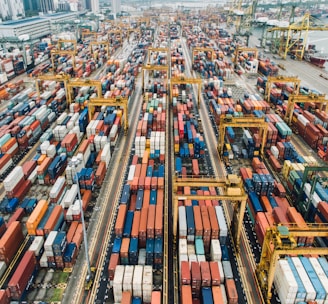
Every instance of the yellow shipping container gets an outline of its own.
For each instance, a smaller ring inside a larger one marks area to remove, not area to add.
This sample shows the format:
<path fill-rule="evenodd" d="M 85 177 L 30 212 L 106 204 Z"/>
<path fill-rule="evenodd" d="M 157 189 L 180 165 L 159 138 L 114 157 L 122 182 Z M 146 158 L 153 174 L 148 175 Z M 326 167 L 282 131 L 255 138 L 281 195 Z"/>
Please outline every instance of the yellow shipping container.
<path fill-rule="evenodd" d="M 44 154 L 40 154 L 42 155 L 38 158 L 37 162 L 38 166 L 39 164 L 40 166 L 46 157 L 46 155 Z"/>
<path fill-rule="evenodd" d="M 174 144 L 174 151 L 175 153 L 179 153 L 179 144 Z"/>
<path fill-rule="evenodd" d="M 48 202 L 45 200 L 40 200 L 36 206 L 28 219 L 26 223 L 26 225 L 28 232 L 29 235 L 35 235 L 36 233 L 36 229 L 45 213 L 48 208 Z"/>

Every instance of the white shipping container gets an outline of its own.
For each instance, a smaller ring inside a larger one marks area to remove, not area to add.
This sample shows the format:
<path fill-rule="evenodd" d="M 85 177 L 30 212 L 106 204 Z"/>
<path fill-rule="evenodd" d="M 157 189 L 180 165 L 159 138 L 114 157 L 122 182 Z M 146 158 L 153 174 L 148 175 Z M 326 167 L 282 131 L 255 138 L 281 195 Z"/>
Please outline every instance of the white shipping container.
<path fill-rule="evenodd" d="M 220 237 L 227 237 L 228 233 L 228 229 L 225 217 L 223 211 L 222 206 L 215 206 L 215 209 L 218 222 L 220 229 Z"/>
<path fill-rule="evenodd" d="M 134 270 L 134 266 L 132 265 L 126 265 L 125 268 L 123 283 L 123 291 L 128 291 L 132 293 L 133 276 Z"/>
<path fill-rule="evenodd" d="M 147 266 L 149 265 L 145 266 L 144 265 L 143 278 L 143 302 L 150 303 L 151 301 L 151 296 L 153 285 L 153 277 L 152 266 Z"/>
<path fill-rule="evenodd" d="M 188 256 L 192 254 L 195 254 L 195 246 L 192 244 L 188 244 L 187 246 L 187 250 Z"/>
<path fill-rule="evenodd" d="M 125 267 L 122 265 L 117 265 L 115 271 L 114 280 L 113 278 L 113 283 L 114 301 L 117 302 L 121 302 L 122 298 L 122 294 L 123 282 Z"/>
<path fill-rule="evenodd" d="M 37 175 L 38 165 L 32 172 L 28 178 L 28 180 L 30 180 L 32 184 L 35 183 L 35 182 L 37 178 Z"/>
<path fill-rule="evenodd" d="M 221 247 L 220 245 L 220 241 L 216 239 L 212 239 L 211 242 L 210 252 L 211 254 L 211 261 L 221 261 L 222 255 Z"/>
<path fill-rule="evenodd" d="M 221 283 L 220 287 L 222 294 L 223 300 L 223 304 L 227 304 L 228 303 L 227 299 L 226 290 L 225 292 L 225 287 L 221 281 Z"/>
<path fill-rule="evenodd" d="M 51 231 L 48 236 L 44 244 L 44 248 L 47 253 L 49 252 L 53 252 L 52 247 L 54 241 L 58 233 L 57 231 Z"/>
<path fill-rule="evenodd" d="M 2 277 L 5 272 L 7 268 L 6 263 L 4 261 L 0 261 L 0 278 L 2 278 Z"/>
<path fill-rule="evenodd" d="M 133 280 L 133 296 L 142 298 L 142 294 L 143 270 L 143 266 L 141 265 L 137 265 L 134 267 Z"/>
<path fill-rule="evenodd" d="M 43 246 L 44 242 L 43 236 L 35 236 L 34 240 L 33 241 L 28 250 L 34 252 L 35 254 L 35 256 L 39 256 L 41 250 Z"/>
<path fill-rule="evenodd" d="M 134 165 L 130 165 L 128 176 L 128 179 L 126 180 L 131 181 L 133 180 L 136 166 Z"/>
<path fill-rule="evenodd" d="M 182 237 L 186 238 L 187 236 L 187 231 L 186 214 L 185 207 L 183 206 L 179 206 L 179 233 L 180 237 Z"/>
<path fill-rule="evenodd" d="M 196 254 L 190 254 L 192 255 L 188 255 L 188 260 L 191 268 L 191 262 L 197 262 L 197 258 Z"/>
<path fill-rule="evenodd" d="M 52 187 L 49 194 L 50 198 L 56 198 L 60 191 L 64 186 L 66 181 L 64 176 L 59 176 L 61 177 L 58 177 L 55 183 Z"/>
<path fill-rule="evenodd" d="M 9 161 L 7 161 L 0 170 L 0 174 L 2 174 L 12 166 L 13 164 L 12 158 L 10 158 Z"/>
<path fill-rule="evenodd" d="M 328 279 L 321 266 L 317 258 L 310 257 L 309 260 L 319 279 L 325 291 L 326 295 L 325 299 L 324 304 L 328 304 Z"/>
<path fill-rule="evenodd" d="M 187 255 L 188 253 L 187 240 L 185 239 L 179 239 L 179 256 L 182 255 Z"/>
<path fill-rule="evenodd" d="M 197 257 L 197 261 L 200 262 L 206 262 L 206 258 L 205 255 L 196 255 Z"/>
<path fill-rule="evenodd" d="M 48 260 L 46 254 L 46 252 L 44 252 L 41 257 L 39 263 L 40 263 L 40 267 L 45 268 L 49 267 L 48 266 Z"/>
<path fill-rule="evenodd" d="M 139 249 L 138 261 L 138 265 L 145 265 L 146 263 L 146 250 L 144 248 L 140 248 L 142 249 Z"/>
<path fill-rule="evenodd" d="M 220 281 L 222 285 L 224 282 L 225 277 L 223 269 L 223 266 L 221 260 L 220 262 L 219 260 L 218 265 L 220 276 Z"/>
<path fill-rule="evenodd" d="M 11 172 L 4 180 L 3 182 L 5 190 L 8 191 L 12 191 L 15 187 L 24 177 L 24 175 L 23 170 L 21 166 L 16 166 Z"/>

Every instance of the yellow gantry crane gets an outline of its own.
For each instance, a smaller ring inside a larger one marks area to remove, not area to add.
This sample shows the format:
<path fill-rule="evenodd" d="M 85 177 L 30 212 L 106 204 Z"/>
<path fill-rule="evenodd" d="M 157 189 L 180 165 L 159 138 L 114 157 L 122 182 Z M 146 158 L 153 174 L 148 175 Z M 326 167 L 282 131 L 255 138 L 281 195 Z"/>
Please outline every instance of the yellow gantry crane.
<path fill-rule="evenodd" d="M 293 52 L 296 58 L 300 60 L 304 59 L 305 50 L 307 44 L 307 40 L 309 31 L 328 31 L 328 25 L 316 25 L 317 20 L 308 13 L 306 13 L 301 21 L 292 24 L 286 27 L 276 27 L 268 28 L 267 32 L 277 33 L 277 37 L 276 39 L 279 46 L 278 53 L 282 58 L 286 59 L 288 53 Z"/>
<path fill-rule="evenodd" d="M 69 75 L 65 74 L 58 74 L 56 75 L 40 75 L 36 77 L 36 90 L 39 98 L 40 96 L 40 81 L 47 80 L 55 81 L 64 83 L 65 92 L 67 92 L 67 85 L 71 77 Z"/>
<path fill-rule="evenodd" d="M 148 70 L 149 71 L 166 71 L 166 80 L 168 80 L 169 76 L 169 66 L 167 65 L 150 65 L 148 64 L 142 67 L 142 88 L 144 91 L 144 86 L 145 86 L 144 82 L 144 78 L 145 78 L 144 72 Z"/>
<path fill-rule="evenodd" d="M 92 41 L 89 43 L 89 47 L 91 54 L 94 54 L 93 46 L 95 45 L 96 46 L 100 46 L 98 47 L 104 46 L 106 51 L 107 51 L 107 56 L 110 56 L 109 51 L 109 43 L 106 39 L 106 41 Z"/>
<path fill-rule="evenodd" d="M 102 96 L 102 88 L 101 81 L 99 80 L 93 80 L 87 79 L 83 80 L 79 79 L 74 79 L 67 83 L 67 92 L 66 96 L 68 104 L 69 106 L 72 102 L 72 91 L 73 87 L 89 87 L 93 86 L 96 87 L 97 91 L 98 98 L 101 98 Z"/>
<path fill-rule="evenodd" d="M 77 49 L 77 41 L 75 40 L 69 40 L 63 39 L 59 39 L 57 43 L 57 49 L 60 50 L 61 50 L 62 44 L 66 43 L 70 43 L 73 45 L 73 49 L 76 53 Z"/>
<path fill-rule="evenodd" d="M 238 59 L 240 54 L 244 52 L 249 53 L 253 53 L 255 59 L 258 59 L 258 49 L 256 48 L 252 48 L 240 46 L 237 46 L 236 50 L 235 48 L 234 61 L 234 62 L 235 67 L 238 63 Z"/>
<path fill-rule="evenodd" d="M 123 43 L 123 39 L 122 30 L 111 30 L 107 31 L 108 42 L 110 40 L 110 36 L 113 34 L 119 34 L 120 43 L 121 47 Z"/>
<path fill-rule="evenodd" d="M 268 128 L 268 124 L 265 120 L 264 118 L 252 117 L 254 116 L 248 117 L 232 117 L 230 114 L 229 116 L 221 117 L 220 120 L 219 130 L 218 147 L 218 152 L 220 156 L 222 156 L 225 136 L 225 130 L 228 126 L 233 127 L 255 127 L 259 128 L 260 132 L 260 136 L 262 140 L 261 147 L 261 155 L 264 155 L 264 150 L 267 137 Z"/>
<path fill-rule="evenodd" d="M 306 95 L 297 95 L 293 94 L 289 96 L 288 101 L 286 113 L 284 118 L 287 123 L 291 125 L 294 108 L 296 103 L 305 103 L 309 102 L 314 103 L 319 103 L 320 105 L 320 110 L 322 109 L 323 105 L 328 103 L 328 101 L 325 97 L 325 94 L 320 94 L 322 95 L 310 93 L 312 94 Z M 328 108 L 326 108 L 326 113 L 328 110 Z"/>
<path fill-rule="evenodd" d="M 169 48 L 159 48 L 149 47 L 148 50 L 148 60 L 147 64 L 150 64 L 150 56 L 152 52 L 161 52 L 166 53 L 167 61 L 168 62 L 169 62 L 169 58 L 168 58 L 170 54 L 170 52 Z"/>
<path fill-rule="evenodd" d="M 247 195 L 244 190 L 241 178 L 235 175 L 228 175 L 227 178 L 205 177 L 181 177 L 175 175 L 172 180 L 173 186 L 173 230 L 174 242 L 176 242 L 178 215 L 178 200 L 203 200 L 208 199 L 219 200 L 223 200 L 235 202 L 233 217 L 233 227 L 232 227 L 234 239 L 237 251 L 239 249 L 240 237 L 246 205 Z M 182 187 L 193 187 L 197 188 L 204 187 L 219 187 L 223 192 L 222 194 L 212 195 L 194 195 L 178 194 L 178 190 Z"/>
<path fill-rule="evenodd" d="M 201 90 L 202 83 L 202 79 L 198 78 L 186 78 L 183 76 L 181 77 L 177 77 L 171 78 L 170 83 L 170 98 L 172 101 L 173 87 L 174 85 L 187 84 L 197 84 L 198 86 L 198 94 L 197 99 L 198 107 L 200 106 Z"/>
<path fill-rule="evenodd" d="M 211 60 L 212 62 L 215 58 L 215 53 L 213 48 L 207 47 L 194 47 L 192 50 L 192 65 L 194 64 L 196 52 L 198 54 L 204 52 L 202 53 L 209 52 L 211 53 Z"/>
<path fill-rule="evenodd" d="M 270 102 L 270 91 L 272 87 L 272 84 L 277 83 L 292 83 L 294 88 L 294 94 L 297 95 L 299 94 L 300 85 L 301 81 L 297 76 L 272 76 L 274 77 L 270 76 L 267 79 L 266 87 L 265 92 L 265 100 L 268 102 Z"/>
<path fill-rule="evenodd" d="M 92 36 L 96 38 L 96 40 L 98 36 L 103 36 L 103 33 L 99 32 L 97 32 L 91 31 L 87 29 L 87 30 L 82 31 L 82 32 L 81 36 L 82 40 L 89 36 Z"/>
<path fill-rule="evenodd" d="M 118 96 L 115 98 L 90 98 L 88 104 L 89 122 L 92 118 L 94 113 L 95 106 L 114 106 L 123 107 L 124 111 L 123 115 L 124 119 L 124 130 L 126 135 L 129 126 L 128 119 L 128 106 L 129 98 L 127 97 Z"/>
<path fill-rule="evenodd" d="M 308 228 L 298 228 L 297 225 L 289 227 L 281 226 L 276 226 L 268 228 L 266 232 L 262 247 L 261 259 L 257 266 L 256 273 L 260 287 L 265 298 L 267 304 L 271 304 L 272 293 L 271 291 L 276 267 L 278 259 L 283 255 L 328 255 L 328 248 L 322 247 L 297 247 L 297 237 L 328 237 L 328 224 L 308 224 Z"/>
<path fill-rule="evenodd" d="M 54 56 L 57 55 L 71 55 L 72 61 L 72 65 L 74 69 L 75 67 L 75 59 L 76 51 L 62 50 L 51 50 L 51 58 L 52 66 L 54 73 L 55 74 L 56 74 L 56 70 L 54 64 Z"/>

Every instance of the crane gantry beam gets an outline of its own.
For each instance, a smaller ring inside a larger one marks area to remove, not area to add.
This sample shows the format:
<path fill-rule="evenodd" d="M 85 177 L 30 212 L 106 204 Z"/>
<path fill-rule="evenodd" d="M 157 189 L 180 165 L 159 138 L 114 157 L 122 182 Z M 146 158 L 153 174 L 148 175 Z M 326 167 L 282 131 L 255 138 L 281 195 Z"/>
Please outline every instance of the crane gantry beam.
<path fill-rule="evenodd" d="M 101 81 L 97 80 L 92 80 L 88 79 L 82 80 L 78 79 L 76 80 L 72 80 L 68 83 L 67 84 L 67 91 L 66 96 L 68 104 L 68 105 L 72 103 L 72 91 L 73 87 L 89 87 L 93 86 L 96 87 L 97 91 L 98 98 L 101 98 L 102 96 L 102 88 Z"/>
<path fill-rule="evenodd" d="M 267 137 L 268 128 L 268 124 L 265 120 L 264 118 L 252 117 L 254 116 L 248 117 L 238 117 L 226 116 L 220 118 L 219 132 L 218 145 L 218 152 L 220 156 L 222 156 L 225 136 L 225 130 L 228 126 L 233 127 L 255 127 L 259 128 L 261 132 L 260 136 L 262 140 L 261 147 L 261 155 L 264 155 L 264 150 Z"/>
<path fill-rule="evenodd" d="M 277 83 L 292 83 L 294 88 L 294 94 L 297 95 L 299 94 L 300 85 L 301 81 L 297 76 L 269 76 L 267 79 L 266 87 L 265 92 L 265 100 L 268 102 L 270 102 L 270 91 L 272 87 L 272 84 Z"/>
<path fill-rule="evenodd" d="M 288 53 L 294 51 L 297 59 L 302 60 L 304 57 L 305 49 L 307 44 L 307 40 L 309 31 L 328 31 L 328 25 L 323 25 L 319 26 L 315 24 L 316 20 L 307 12 L 303 17 L 301 21 L 292 24 L 286 27 L 276 27 L 268 28 L 266 32 L 278 32 L 279 46 L 278 54 L 284 59 L 286 59 Z M 294 47 L 298 47 L 294 50 L 293 49 Z"/>
<path fill-rule="evenodd" d="M 124 111 L 123 114 L 123 118 L 125 115 L 124 122 L 124 130 L 126 135 L 129 126 L 128 119 L 128 106 L 129 98 L 127 97 L 118 96 L 114 98 L 90 98 L 89 103 L 88 101 L 88 106 L 89 122 L 92 118 L 94 113 L 95 106 L 116 106 L 123 107 Z"/>
<path fill-rule="evenodd" d="M 191 177 L 181 177 L 176 175 L 172 177 L 173 189 L 172 193 L 173 199 L 173 230 L 174 242 L 176 242 L 178 215 L 178 201 L 190 199 L 193 200 L 209 199 L 224 200 L 235 202 L 233 217 L 233 227 L 235 245 L 237 250 L 239 250 L 240 238 L 244 214 L 245 213 L 247 196 L 244 190 L 241 178 L 234 175 L 228 175 L 227 178 L 221 178 L 199 177 L 195 178 Z M 197 188 L 202 187 L 217 187 L 223 190 L 223 194 L 213 195 L 205 196 L 207 195 L 192 195 L 178 194 L 179 188 L 184 186 L 195 187 Z"/>
<path fill-rule="evenodd" d="M 36 90 L 39 98 L 40 96 L 40 85 L 39 81 L 48 80 L 50 80 L 64 83 L 65 92 L 67 92 L 67 85 L 70 79 L 70 76 L 66 74 L 59 74 L 55 75 L 40 75 L 36 77 Z"/>
<path fill-rule="evenodd" d="M 150 64 L 150 54 L 153 52 L 161 52 L 166 53 L 166 56 L 168 57 L 170 53 L 170 52 L 169 48 L 161 48 L 149 47 L 148 50 L 148 60 L 147 64 Z M 167 63 L 168 61 L 169 63 L 169 58 L 167 58 Z"/>
<path fill-rule="evenodd" d="M 166 78 L 168 81 L 169 73 L 169 66 L 167 65 L 151 65 L 147 64 L 142 67 L 142 88 L 144 91 L 144 77 L 145 79 L 144 73 L 146 70 L 151 71 L 166 71 Z"/>
<path fill-rule="evenodd" d="M 272 293 L 271 291 L 276 267 L 279 257 L 283 255 L 328 255 L 328 247 L 298 247 L 296 239 L 299 237 L 328 237 L 328 224 L 308 224 L 308 228 L 297 228 L 296 225 L 291 227 L 277 226 L 267 228 L 262 247 L 261 259 L 256 269 L 256 273 L 260 287 L 265 298 L 267 304 L 271 303 Z"/>
<path fill-rule="evenodd" d="M 62 50 L 51 50 L 51 58 L 52 66 L 54 73 L 55 74 L 56 74 L 56 70 L 54 64 L 54 55 L 71 55 L 72 59 L 72 64 L 74 69 L 75 67 L 75 59 L 76 51 Z"/>
<path fill-rule="evenodd" d="M 105 48 L 107 52 L 107 56 L 110 56 L 109 52 L 110 46 L 109 47 L 109 43 L 106 39 L 106 41 L 91 41 L 89 44 L 89 48 L 92 55 L 94 53 L 92 45 L 93 47 L 93 45 L 98 46 L 105 46 Z"/>
<path fill-rule="evenodd" d="M 314 103 L 319 103 L 320 105 L 320 109 L 321 111 L 323 105 L 328 103 L 328 101 L 325 96 L 325 94 L 320 94 L 322 95 L 310 93 L 312 94 L 306 95 L 297 95 L 293 94 L 289 95 L 287 107 L 284 119 L 289 125 L 290 123 L 291 125 L 294 108 L 296 103 L 305 103 L 309 102 Z M 326 111 L 328 111 L 328 108 L 326 108 Z"/>
<path fill-rule="evenodd" d="M 171 78 L 170 83 L 170 98 L 172 101 L 173 87 L 174 85 L 187 84 L 197 84 L 198 86 L 198 95 L 197 99 L 198 107 L 200 106 L 201 93 L 202 79 L 198 78 L 186 78 L 182 76 L 183 77 L 175 77 Z"/>
<path fill-rule="evenodd" d="M 75 40 L 59 39 L 57 42 L 57 50 L 61 50 L 61 47 L 63 43 L 71 43 L 73 46 L 75 53 L 77 50 L 77 41 Z"/>
<path fill-rule="evenodd" d="M 258 48 L 252 48 L 240 46 L 236 46 L 238 47 L 235 49 L 234 65 L 236 66 L 238 63 L 238 58 L 240 53 L 246 52 L 250 52 L 254 53 L 254 58 L 257 59 L 258 59 Z"/>
<path fill-rule="evenodd" d="M 213 48 L 207 47 L 194 47 L 192 50 L 192 65 L 194 65 L 195 58 L 195 54 L 198 53 L 198 54 L 202 52 L 211 52 L 211 60 L 212 62 L 215 58 L 215 53 Z"/>

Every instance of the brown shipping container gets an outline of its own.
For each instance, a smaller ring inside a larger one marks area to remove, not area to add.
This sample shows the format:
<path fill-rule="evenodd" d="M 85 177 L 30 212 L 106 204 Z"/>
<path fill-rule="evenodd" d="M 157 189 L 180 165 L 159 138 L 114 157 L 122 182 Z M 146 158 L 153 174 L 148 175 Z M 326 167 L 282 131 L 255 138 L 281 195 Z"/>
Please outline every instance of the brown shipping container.
<path fill-rule="evenodd" d="M 128 291 L 123 291 L 122 294 L 121 304 L 131 304 L 132 302 L 132 293 Z"/>
<path fill-rule="evenodd" d="M 220 274 L 218 264 L 217 262 L 210 261 L 212 262 L 209 262 L 210 270 L 211 272 L 212 286 L 220 286 Z"/>
<path fill-rule="evenodd" d="M 193 303 L 191 286 L 189 285 L 182 285 L 181 288 L 181 304 L 189 304 Z"/>
<path fill-rule="evenodd" d="M 131 238 L 138 238 L 139 234 L 140 219 L 141 215 L 141 211 L 139 210 L 138 210 L 134 212 L 133 222 L 131 232 Z"/>
<path fill-rule="evenodd" d="M 25 213 L 25 212 L 24 208 L 19 207 L 10 218 L 7 223 L 6 226 L 9 227 L 9 226 L 12 222 L 16 221 L 20 222 L 23 217 L 24 217 Z"/>
<path fill-rule="evenodd" d="M 127 207 L 125 204 L 121 204 L 119 207 L 118 213 L 115 225 L 115 233 L 117 237 L 121 237 L 122 236 L 125 222 L 125 219 L 126 215 Z"/>
<path fill-rule="evenodd" d="M 2 289 L 0 291 L 0 304 L 10 304 L 10 300 L 6 292 L 6 290 Z"/>
<path fill-rule="evenodd" d="M 60 217 L 60 216 L 63 212 L 62 206 L 60 205 L 56 205 L 53 210 L 48 219 L 44 227 L 44 231 L 45 235 L 48 235 L 54 228 L 57 222 Z"/>
<path fill-rule="evenodd" d="M 181 274 L 180 272 L 181 278 L 181 284 L 184 285 L 190 285 L 191 283 L 191 278 L 189 262 L 187 261 L 181 261 Z"/>
<path fill-rule="evenodd" d="M 234 279 L 226 279 L 225 282 L 225 286 L 228 300 L 228 304 L 238 304 L 238 296 Z"/>
<path fill-rule="evenodd" d="M 224 302 L 224 300 L 220 286 L 214 286 L 212 287 L 213 303 L 216 304 L 223 304 Z"/>
<path fill-rule="evenodd" d="M 163 234 L 163 206 L 161 205 L 156 205 L 156 210 L 155 227 L 155 237 L 161 237 Z"/>
<path fill-rule="evenodd" d="M 37 227 L 45 213 L 48 208 L 48 202 L 45 200 L 40 200 L 36 206 L 28 219 L 26 223 L 27 231 L 28 229 L 28 234 L 33 235 L 35 235 Z"/>
<path fill-rule="evenodd" d="M 161 292 L 159 291 L 152 291 L 151 300 L 151 304 L 161 304 Z"/>
<path fill-rule="evenodd" d="M 154 238 L 155 234 L 154 235 L 155 223 L 155 219 L 156 205 L 149 205 L 148 211 L 147 224 L 147 238 Z"/>
<path fill-rule="evenodd" d="M 5 261 L 7 265 L 10 261 L 11 261 L 13 257 L 17 252 L 24 238 L 21 225 L 20 222 L 16 221 L 12 222 L 0 240 L 0 250 L 1 260 Z"/>
<path fill-rule="evenodd" d="M 148 212 L 148 208 L 143 207 L 141 210 L 140 222 L 139 229 L 139 244 L 140 248 L 145 248 L 146 243 L 147 231 L 147 222 Z"/>
<path fill-rule="evenodd" d="M 211 226 L 211 238 L 214 239 L 218 239 L 219 237 L 219 227 L 216 215 L 215 208 L 212 206 L 208 206 L 208 213 Z"/>
<path fill-rule="evenodd" d="M 211 227 L 208 215 L 207 207 L 205 206 L 201 206 L 201 213 L 203 225 L 203 231 L 204 237 L 210 237 L 211 235 Z"/>
<path fill-rule="evenodd" d="M 36 264 L 36 258 L 33 252 L 27 250 L 23 257 L 16 270 L 12 276 L 8 284 L 8 287 L 10 291 L 11 297 L 15 300 L 20 300 L 21 296 L 24 291 L 31 276 L 35 268 Z"/>
<path fill-rule="evenodd" d="M 84 192 L 82 196 L 82 205 L 83 211 L 87 211 L 86 210 L 92 198 L 92 191 L 90 190 L 84 190 Z"/>
<path fill-rule="evenodd" d="M 192 292 L 193 296 L 198 297 L 199 297 L 200 293 L 201 285 L 201 274 L 200 267 L 198 262 L 191 262 L 191 271 L 192 281 L 191 285 L 192 287 Z"/>
<path fill-rule="evenodd" d="M 202 283 L 202 287 L 211 287 L 211 276 L 209 264 L 210 263 L 203 261 L 200 262 L 201 271 Z"/>
<path fill-rule="evenodd" d="M 72 240 L 78 226 L 79 222 L 75 221 L 72 221 L 70 226 L 69 228 L 66 236 L 67 240 L 68 243 L 72 242 Z"/>
<path fill-rule="evenodd" d="M 120 257 L 118 253 L 112 253 L 109 261 L 108 270 L 108 274 L 109 280 L 113 280 L 114 278 L 116 266 L 120 264 Z"/>
<path fill-rule="evenodd" d="M 203 236 L 203 226 L 201 214 L 200 210 L 200 206 L 193 206 L 194 215 L 195 227 L 195 236 Z"/>

